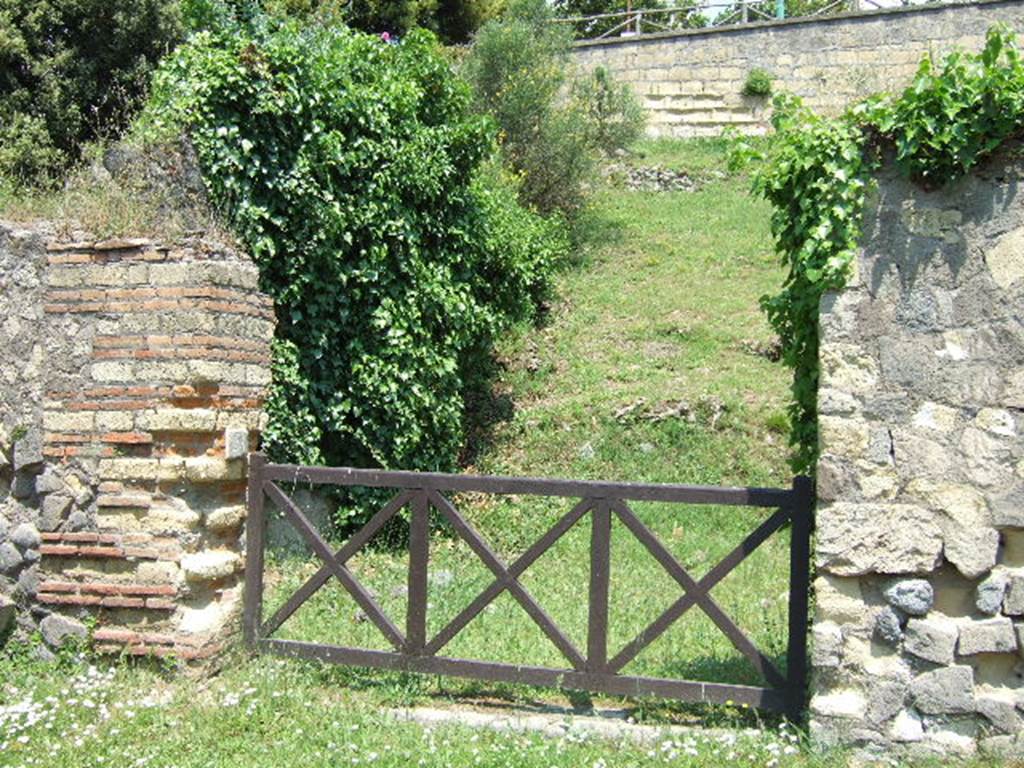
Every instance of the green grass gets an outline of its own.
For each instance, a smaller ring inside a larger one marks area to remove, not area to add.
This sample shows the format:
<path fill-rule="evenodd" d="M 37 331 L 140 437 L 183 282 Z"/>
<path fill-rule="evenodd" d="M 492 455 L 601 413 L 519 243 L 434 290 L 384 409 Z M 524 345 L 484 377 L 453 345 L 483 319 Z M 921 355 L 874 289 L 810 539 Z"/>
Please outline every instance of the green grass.
<path fill-rule="evenodd" d="M 522 329 L 501 347 L 503 369 L 490 405 L 497 420 L 476 434 L 471 472 L 649 482 L 785 486 L 788 373 L 779 365 L 749 352 L 749 343 L 771 340 L 757 298 L 776 286 L 782 276 L 770 249 L 766 207 L 748 195 L 746 179 L 725 175 L 722 142 L 658 142 L 647 144 L 635 162 L 658 162 L 701 172 L 709 181 L 696 193 L 642 193 L 612 188 L 599 191 L 577 267 L 563 273 L 545 326 Z M 784 670 L 788 576 L 788 531 L 776 535 L 712 591 L 712 596 Z M 764 681 L 705 615 L 695 608 L 623 670 L 627 673 L 759 685 Z M 639 503 L 631 507 L 698 579 L 765 518 L 764 510 Z M 610 648 L 612 656 L 683 593 L 621 522 L 613 525 Z M 580 650 L 586 647 L 589 521 L 586 517 L 524 574 L 522 582 Z M 564 668 L 567 662 L 510 595 L 503 594 L 444 649 L 444 655 Z M 458 497 L 455 504 L 509 563 L 572 506 L 574 499 L 473 496 Z M 388 643 L 337 583 L 330 583 L 281 628 L 278 637 L 384 649 Z M 491 582 L 492 576 L 460 539 L 436 534 L 432 540 L 428 630 L 434 634 Z M 350 565 L 400 627 L 404 624 L 407 557 L 384 548 L 368 549 Z M 273 567 L 266 605 L 272 610 L 320 565 L 292 558 Z M 445 694 L 473 693 L 479 686 L 445 682 Z M 654 418 L 682 402 L 681 415 Z M 518 692 L 507 695 L 560 697 L 558 693 Z M 424 696 L 439 692 L 425 685 Z"/>

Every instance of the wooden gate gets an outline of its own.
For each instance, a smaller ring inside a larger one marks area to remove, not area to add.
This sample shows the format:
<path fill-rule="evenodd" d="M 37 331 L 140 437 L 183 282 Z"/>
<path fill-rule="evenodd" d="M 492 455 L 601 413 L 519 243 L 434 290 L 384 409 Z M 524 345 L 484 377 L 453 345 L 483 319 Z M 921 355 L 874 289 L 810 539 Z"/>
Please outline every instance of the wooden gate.
<path fill-rule="evenodd" d="M 260 651 L 337 663 L 632 696 L 649 696 L 715 703 L 732 702 L 799 715 L 805 702 L 810 533 L 814 497 L 811 480 L 797 476 L 789 489 L 741 488 L 597 482 L 463 475 L 270 464 L 261 453 L 250 455 L 245 587 L 244 632 L 247 644 Z M 789 611 L 786 673 L 781 673 L 710 596 L 709 591 L 771 535 L 787 524 L 791 526 Z M 623 675 L 620 670 L 694 605 L 705 613 L 769 684 L 765 687 Z M 776 510 L 700 579 L 694 579 L 628 505 L 629 500 L 758 507 Z M 680 587 L 681 595 L 634 639 L 609 658 L 608 637 L 611 524 L 616 518 L 635 536 Z M 588 623 L 586 650 L 577 648 L 518 580 L 528 567 L 586 515 L 591 525 Z M 474 617 L 506 590 L 510 593 L 567 660 L 567 668 L 534 667 L 447 657 L 440 652 Z M 462 492 L 579 498 L 573 508 L 511 564 L 504 562 L 444 494 Z M 432 638 L 426 632 L 430 507 L 436 509 L 493 574 L 492 583 Z M 332 578 L 337 579 L 394 648 L 384 651 L 271 638 L 285 620 Z M 392 621 L 345 564 L 393 517 L 407 506 L 410 510 L 408 601 L 404 630 Z M 335 552 L 281 487 L 280 483 L 320 484 L 394 489 L 397 494 Z M 279 508 L 322 562 L 322 566 L 265 622 L 262 608 L 266 498 Z"/>

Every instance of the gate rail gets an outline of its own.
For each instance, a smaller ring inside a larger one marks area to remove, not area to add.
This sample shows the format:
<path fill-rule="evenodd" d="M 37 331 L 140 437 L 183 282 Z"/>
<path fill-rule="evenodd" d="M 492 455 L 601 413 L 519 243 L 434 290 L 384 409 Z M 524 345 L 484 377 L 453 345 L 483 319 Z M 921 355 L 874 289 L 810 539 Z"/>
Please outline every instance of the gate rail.
<path fill-rule="evenodd" d="M 620 483 L 426 473 L 271 464 L 259 453 L 250 455 L 243 626 L 246 643 L 256 650 L 329 662 L 633 696 L 653 696 L 714 703 L 734 702 L 799 716 L 805 702 L 810 542 L 814 496 L 810 479 L 795 477 L 790 489 L 746 488 Z M 709 591 L 759 546 L 787 523 L 791 525 L 789 616 L 786 673 L 780 672 L 709 595 Z M 696 604 L 770 684 L 765 687 L 623 675 L 621 669 Z M 777 508 L 772 514 L 699 580 L 694 579 L 627 504 L 630 500 Z M 609 658 L 608 633 L 611 523 L 617 518 L 643 545 L 682 589 L 682 595 L 633 640 Z M 579 650 L 519 581 L 520 575 L 589 512 L 591 521 L 587 648 Z M 566 668 L 535 667 L 440 656 L 439 652 L 490 603 L 506 590 L 512 595 L 569 662 Z M 443 493 L 473 492 L 579 498 L 573 508 L 510 565 L 505 563 Z M 495 580 L 432 638 L 428 638 L 426 621 L 430 507 L 436 510 L 492 573 Z M 272 634 L 308 599 L 335 577 L 394 648 L 383 651 L 271 638 Z M 404 632 L 392 621 L 345 564 L 406 505 L 410 508 L 408 602 Z M 396 489 L 397 494 L 335 552 L 278 483 L 322 484 Z M 267 497 L 278 507 L 324 564 L 266 621 L 263 617 L 263 580 Z"/>

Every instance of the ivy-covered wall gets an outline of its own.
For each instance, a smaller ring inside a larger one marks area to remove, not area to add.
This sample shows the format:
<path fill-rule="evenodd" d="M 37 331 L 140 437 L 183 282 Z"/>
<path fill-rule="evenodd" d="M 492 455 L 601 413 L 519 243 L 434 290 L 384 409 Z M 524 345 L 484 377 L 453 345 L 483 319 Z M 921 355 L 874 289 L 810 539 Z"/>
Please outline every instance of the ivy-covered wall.
<path fill-rule="evenodd" d="M 1020 144 L 1009 144 L 958 181 L 938 191 L 925 191 L 888 164 L 879 172 L 877 192 L 870 197 L 856 269 L 845 290 L 823 296 L 820 318 L 819 461 L 811 729 L 818 743 L 841 743 L 877 754 L 892 752 L 939 756 L 973 751 L 1024 756 L 1024 442 L 1024 201 L 1021 197 L 1024 168 Z"/>
<path fill-rule="evenodd" d="M 750 134 L 767 132 L 771 101 L 763 96 L 745 96 L 743 88 L 752 69 L 763 69 L 772 76 L 772 90 L 793 92 L 815 111 L 834 114 L 873 91 L 896 91 L 910 83 L 922 55 L 932 52 L 940 56 L 955 46 L 974 50 L 982 45 L 986 29 L 999 21 L 1024 31 L 1024 6 L 1016 0 L 984 0 L 941 6 L 909 7 L 824 18 L 806 18 L 706 30 L 694 30 L 578 43 L 573 52 L 576 63 L 586 69 L 603 66 L 633 89 L 649 113 L 648 131 L 655 136 L 717 136 L 729 126 Z"/>

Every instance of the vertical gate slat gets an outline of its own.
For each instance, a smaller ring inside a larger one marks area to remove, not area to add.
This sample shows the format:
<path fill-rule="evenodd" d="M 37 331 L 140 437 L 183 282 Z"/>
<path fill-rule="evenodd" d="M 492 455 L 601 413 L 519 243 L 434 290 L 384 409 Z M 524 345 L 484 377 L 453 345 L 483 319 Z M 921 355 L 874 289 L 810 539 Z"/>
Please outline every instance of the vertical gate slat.
<path fill-rule="evenodd" d="M 263 469 L 267 459 L 263 453 L 251 453 L 249 457 L 247 493 L 246 543 L 246 562 L 244 591 L 243 628 L 244 640 L 249 647 L 255 647 L 259 637 L 259 628 L 262 618 L 265 520 L 264 518 Z"/>
<path fill-rule="evenodd" d="M 604 499 L 595 505 L 592 511 L 592 517 L 588 633 L 587 668 L 590 672 L 604 671 L 607 664 L 607 641 L 609 598 L 611 508 Z"/>
<path fill-rule="evenodd" d="M 427 493 L 421 490 L 412 499 L 409 550 L 408 595 L 406 636 L 407 640 L 406 653 L 422 654 L 426 641 L 427 580 L 429 552 L 429 507 Z"/>
<path fill-rule="evenodd" d="M 790 581 L 787 656 L 787 692 L 789 715 L 795 719 L 799 718 L 805 704 L 807 681 L 807 643 L 810 578 L 810 545 L 815 497 L 813 481 L 808 477 L 795 477 L 792 484 L 793 496 L 790 554 Z"/>

